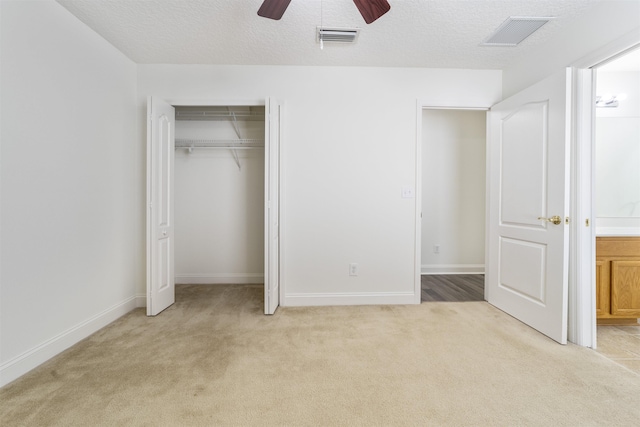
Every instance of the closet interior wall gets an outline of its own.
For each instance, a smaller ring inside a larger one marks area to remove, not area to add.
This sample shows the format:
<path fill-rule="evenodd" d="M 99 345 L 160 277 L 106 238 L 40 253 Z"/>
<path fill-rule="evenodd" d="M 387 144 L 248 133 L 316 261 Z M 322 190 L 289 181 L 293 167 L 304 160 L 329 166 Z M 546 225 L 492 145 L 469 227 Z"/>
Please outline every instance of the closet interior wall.
<path fill-rule="evenodd" d="M 264 107 L 176 107 L 175 198 L 175 283 L 215 284 L 220 283 L 264 283 L 264 140 L 265 130 Z"/>

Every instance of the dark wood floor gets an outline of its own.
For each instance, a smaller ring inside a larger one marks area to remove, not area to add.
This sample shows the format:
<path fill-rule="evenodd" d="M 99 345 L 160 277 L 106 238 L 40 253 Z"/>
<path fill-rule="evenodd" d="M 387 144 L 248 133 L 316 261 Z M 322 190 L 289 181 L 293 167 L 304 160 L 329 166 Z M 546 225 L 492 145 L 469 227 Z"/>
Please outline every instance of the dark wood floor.
<path fill-rule="evenodd" d="M 432 302 L 436 301 L 443 302 L 484 301 L 484 274 L 461 274 L 459 275 L 421 275 L 421 300 L 424 302 Z"/>

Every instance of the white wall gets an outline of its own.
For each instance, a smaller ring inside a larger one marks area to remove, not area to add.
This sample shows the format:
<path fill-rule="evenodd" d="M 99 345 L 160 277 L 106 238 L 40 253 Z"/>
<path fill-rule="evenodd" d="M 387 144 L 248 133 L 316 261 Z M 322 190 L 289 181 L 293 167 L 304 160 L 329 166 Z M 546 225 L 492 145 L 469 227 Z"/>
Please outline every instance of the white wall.
<path fill-rule="evenodd" d="M 423 110 L 422 154 L 422 213 L 422 274 L 475 273 L 484 272 L 485 192 L 486 113 L 481 111 L 446 110 L 427 109 Z M 439 253 L 435 253 L 434 245 L 439 246 Z"/>
<path fill-rule="evenodd" d="M 264 148 L 236 150 L 240 167 L 236 163 L 232 151 L 227 149 L 195 148 L 191 153 L 186 149 L 178 148 L 175 157 L 175 274 L 176 283 L 263 283 L 264 277 Z M 178 121 L 176 123 L 176 139 L 238 139 L 230 121 Z M 238 120 L 237 125 L 243 139 L 255 139 L 264 140 L 265 121 L 246 121 Z"/>
<path fill-rule="evenodd" d="M 597 95 L 614 94 L 626 94 L 627 98 L 620 101 L 618 108 L 596 108 L 595 142 L 596 146 L 596 218 L 597 235 L 630 235 L 640 235 L 640 71 L 604 71 L 597 70 Z"/>
<path fill-rule="evenodd" d="M 143 157 L 139 157 L 141 141 L 136 139 L 136 65 L 53 1 L 27 2 L 1 1 L 1 10 L 1 194 L 0 385 L 5 384 L 135 307 L 135 298 L 144 283 L 143 223 L 144 207 L 137 185 Z"/>
<path fill-rule="evenodd" d="M 256 100 L 275 95 L 285 101 L 283 133 L 283 197 L 282 240 L 283 260 L 282 281 L 286 293 L 283 305 L 414 302 L 415 242 L 416 199 L 401 198 L 402 186 L 416 186 L 417 99 L 435 105 L 490 106 L 501 98 L 501 71 L 311 67 L 139 65 L 139 104 L 142 110 L 147 96 L 154 95 L 170 100 L 183 99 Z M 359 277 L 349 276 L 348 265 L 353 262 L 360 264 Z"/>
<path fill-rule="evenodd" d="M 560 34 L 547 43 L 540 46 L 531 54 L 504 70 L 503 83 L 503 90 L 505 98 L 539 81 L 561 69 L 572 65 L 586 56 L 590 56 L 610 43 L 629 36 L 637 43 L 640 39 L 640 0 L 608 0 L 599 3 L 579 17 Z"/>

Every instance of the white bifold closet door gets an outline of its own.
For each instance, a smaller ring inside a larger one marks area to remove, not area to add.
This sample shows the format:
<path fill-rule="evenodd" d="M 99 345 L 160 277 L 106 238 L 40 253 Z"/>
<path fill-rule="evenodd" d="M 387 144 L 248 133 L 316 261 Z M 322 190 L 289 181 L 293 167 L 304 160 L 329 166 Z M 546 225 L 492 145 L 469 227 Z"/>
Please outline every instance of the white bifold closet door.
<path fill-rule="evenodd" d="M 175 302 L 174 265 L 174 175 L 175 117 L 175 108 L 161 99 L 149 97 L 148 102 L 147 143 L 147 316 L 155 316 Z"/>
<path fill-rule="evenodd" d="M 174 190 L 175 108 L 161 99 L 148 97 L 147 147 L 147 315 L 155 316 L 175 302 L 174 214 Z M 265 314 L 273 314 L 279 305 L 280 294 L 280 146 L 283 104 L 271 98 L 266 99 L 265 117 L 264 196 L 264 310 Z"/>
<path fill-rule="evenodd" d="M 274 314 L 279 305 L 280 283 L 280 149 L 281 135 L 282 103 L 269 97 L 266 112 L 268 116 L 265 125 L 265 260 L 265 300 L 264 304 L 265 314 Z"/>

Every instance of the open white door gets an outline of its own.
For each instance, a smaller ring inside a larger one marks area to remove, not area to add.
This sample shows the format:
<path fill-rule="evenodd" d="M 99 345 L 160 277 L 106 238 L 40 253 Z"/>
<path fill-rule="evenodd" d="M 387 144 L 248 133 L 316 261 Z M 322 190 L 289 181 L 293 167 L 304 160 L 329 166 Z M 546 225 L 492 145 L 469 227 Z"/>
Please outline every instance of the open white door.
<path fill-rule="evenodd" d="M 566 69 L 495 105 L 489 112 L 488 156 L 489 180 L 488 251 L 487 255 L 486 296 L 488 302 L 562 344 L 567 343 L 568 238 L 569 180 L 570 107 L 571 69 Z"/>
<path fill-rule="evenodd" d="M 264 292 L 265 302 L 264 306 L 265 314 L 274 314 L 279 304 L 279 264 L 280 260 L 279 253 L 279 220 L 280 156 L 280 137 L 282 104 L 273 98 L 268 98 L 266 108 L 267 119 L 265 125 L 265 237 L 265 253 Z"/>
<path fill-rule="evenodd" d="M 174 107 L 159 99 L 149 97 L 148 102 L 147 133 L 147 316 L 155 316 L 175 302 L 174 267 L 174 239 L 173 196 L 174 146 L 175 112 Z"/>

